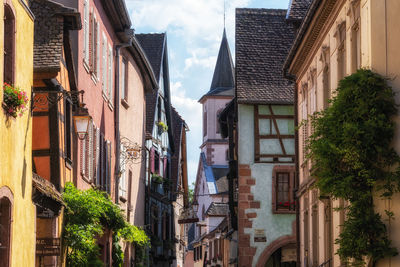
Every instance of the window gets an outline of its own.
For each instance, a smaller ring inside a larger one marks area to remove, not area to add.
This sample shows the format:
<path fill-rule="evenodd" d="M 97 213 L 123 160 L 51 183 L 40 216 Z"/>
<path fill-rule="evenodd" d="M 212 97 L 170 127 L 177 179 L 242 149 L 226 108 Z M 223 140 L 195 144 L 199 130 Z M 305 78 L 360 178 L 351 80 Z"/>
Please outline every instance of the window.
<path fill-rule="evenodd" d="M 124 57 L 122 60 L 121 71 L 120 78 L 121 76 L 121 83 L 120 81 L 121 87 L 121 99 L 127 101 L 128 97 L 128 92 L 127 88 L 128 82 L 127 83 L 128 73 L 128 68 L 127 61 Z"/>
<path fill-rule="evenodd" d="M 90 14 L 89 13 L 89 0 L 84 0 L 84 13 L 83 11 L 84 20 L 83 18 L 84 23 L 83 27 L 84 33 L 84 62 L 87 64 L 89 64 L 89 18 Z"/>
<path fill-rule="evenodd" d="M 153 235 L 157 237 L 158 237 L 158 223 L 159 225 L 158 216 L 158 209 L 156 205 L 152 205 L 151 210 L 151 230 Z"/>
<path fill-rule="evenodd" d="M 155 151 L 154 154 L 154 172 L 158 174 L 160 174 L 160 157 L 158 151 Z"/>
<path fill-rule="evenodd" d="M 214 239 L 214 257 L 212 258 L 217 258 L 219 254 L 218 248 L 219 249 L 218 239 Z"/>
<path fill-rule="evenodd" d="M 306 196 L 304 199 L 303 224 L 303 228 L 304 248 L 304 252 L 305 266 L 309 266 L 309 237 L 309 217 L 308 208 L 309 210 L 308 203 L 308 199 Z"/>
<path fill-rule="evenodd" d="M 219 134 L 220 132 L 220 127 L 219 120 L 220 114 L 223 110 L 224 109 L 219 109 L 217 112 L 216 128 L 216 133 Z"/>
<path fill-rule="evenodd" d="M 15 61 L 15 18 L 12 10 L 10 6 L 6 4 L 4 7 L 4 49 L 3 76 L 4 82 L 13 85 L 14 83 Z"/>
<path fill-rule="evenodd" d="M 113 50 L 111 44 L 109 44 L 108 64 L 108 92 L 109 102 L 112 106 L 113 104 Z"/>
<path fill-rule="evenodd" d="M 107 41 L 104 31 L 103 33 L 102 52 L 102 61 L 103 67 L 102 72 L 102 85 L 103 95 L 107 97 L 108 96 L 107 91 L 108 91 L 107 74 L 108 73 L 107 70 Z"/>
<path fill-rule="evenodd" d="M 9 267 L 10 265 L 11 240 L 10 238 L 11 230 L 12 215 L 11 217 L 12 211 L 12 205 L 10 201 L 7 197 L 2 197 L 0 200 L 0 266 Z"/>
<path fill-rule="evenodd" d="M 273 197 L 273 201 L 272 205 L 274 213 L 294 213 L 296 208 L 296 204 L 294 194 L 294 166 L 280 165 L 276 165 L 273 170 L 273 191 L 272 193 Z"/>
<path fill-rule="evenodd" d="M 325 110 L 328 106 L 329 101 L 327 101 L 331 98 L 330 87 L 330 51 L 329 47 L 325 46 L 322 49 L 322 51 L 320 60 L 322 63 L 323 72 L 322 75 L 323 97 L 323 107 Z"/>
<path fill-rule="evenodd" d="M 70 165 L 72 162 L 72 131 L 71 127 L 72 123 L 72 115 L 71 117 L 72 111 L 72 104 L 70 99 L 66 98 L 65 101 L 65 120 L 64 127 L 65 134 L 64 132 L 65 138 L 65 148 L 64 154 L 65 152 L 65 158 L 68 162 Z"/>
<path fill-rule="evenodd" d="M 285 105 L 254 105 L 254 129 L 255 162 L 268 162 L 272 163 L 281 162 L 294 162 L 295 149 L 294 144 L 294 110 L 293 106 Z"/>
<path fill-rule="evenodd" d="M 119 196 L 125 199 L 126 199 L 127 188 L 126 181 L 126 165 L 124 159 L 123 161 L 123 157 L 120 157 L 120 167 L 121 175 L 119 181 Z M 125 154 L 125 148 L 121 143 L 120 148 L 121 154 Z"/>
<path fill-rule="evenodd" d="M 329 199 L 325 199 L 324 204 L 324 231 L 325 251 L 325 261 L 327 261 L 332 258 L 333 246 L 333 242 L 332 235 L 333 237 L 332 228 L 332 207 L 331 200 Z"/>
<path fill-rule="evenodd" d="M 356 72 L 361 66 L 361 48 L 360 50 L 361 45 L 360 26 L 359 19 L 357 19 L 357 20 L 353 25 L 351 28 L 351 70 L 352 72 Z"/>
<path fill-rule="evenodd" d="M 89 56 L 88 60 L 90 71 L 94 76 L 97 80 L 98 77 L 99 63 L 100 52 L 99 54 L 99 45 L 100 39 L 99 28 L 99 24 L 97 20 L 96 13 L 95 15 L 93 8 L 90 13 L 89 30 Z"/>
<path fill-rule="evenodd" d="M 301 118 L 303 122 L 303 125 L 301 126 L 302 130 L 302 155 L 303 165 L 306 160 L 306 156 L 307 152 L 306 149 L 306 145 L 308 137 L 308 124 L 306 123 L 308 114 L 307 109 L 308 105 L 307 90 L 307 86 L 303 86 L 302 94 L 302 98 L 301 109 L 302 114 Z"/>
<path fill-rule="evenodd" d="M 336 34 L 337 44 L 337 51 L 338 71 L 338 81 L 339 81 L 345 77 L 346 73 L 346 53 L 345 49 L 346 31 L 346 26 L 345 22 L 343 22 L 338 26 L 338 30 Z"/>
<path fill-rule="evenodd" d="M 207 112 L 206 108 L 204 108 L 203 117 L 203 136 L 206 136 L 207 134 Z"/>
<path fill-rule="evenodd" d="M 319 232 L 318 203 L 318 191 L 316 190 L 312 190 L 312 209 L 311 213 L 312 221 L 312 254 L 313 264 L 314 266 L 318 266 L 319 252 Z"/>

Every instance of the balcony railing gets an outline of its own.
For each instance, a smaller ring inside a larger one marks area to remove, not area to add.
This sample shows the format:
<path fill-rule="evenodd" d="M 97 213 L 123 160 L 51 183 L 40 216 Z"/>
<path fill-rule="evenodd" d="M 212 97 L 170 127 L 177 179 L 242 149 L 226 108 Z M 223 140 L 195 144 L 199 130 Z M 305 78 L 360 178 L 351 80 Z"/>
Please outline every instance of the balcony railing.
<path fill-rule="evenodd" d="M 330 259 L 326 261 L 317 267 L 331 267 L 332 265 L 332 259 Z"/>

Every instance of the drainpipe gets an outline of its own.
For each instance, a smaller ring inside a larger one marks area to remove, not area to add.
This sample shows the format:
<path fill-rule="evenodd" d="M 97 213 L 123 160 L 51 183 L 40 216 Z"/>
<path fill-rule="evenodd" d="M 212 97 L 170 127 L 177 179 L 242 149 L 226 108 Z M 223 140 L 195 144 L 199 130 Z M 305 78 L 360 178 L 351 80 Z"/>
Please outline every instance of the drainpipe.
<path fill-rule="evenodd" d="M 118 205 L 119 201 L 119 180 L 121 175 L 120 164 L 120 142 L 119 115 L 120 99 L 119 95 L 120 62 L 119 60 L 120 56 L 120 52 L 121 48 L 123 48 L 131 46 L 134 36 L 134 29 L 126 29 L 125 34 L 129 39 L 127 43 L 118 44 L 115 48 L 116 54 L 116 65 L 115 69 L 116 75 L 115 73 L 116 78 L 115 83 L 115 111 L 114 115 L 115 123 L 115 138 L 116 152 L 115 175 L 115 201 Z"/>

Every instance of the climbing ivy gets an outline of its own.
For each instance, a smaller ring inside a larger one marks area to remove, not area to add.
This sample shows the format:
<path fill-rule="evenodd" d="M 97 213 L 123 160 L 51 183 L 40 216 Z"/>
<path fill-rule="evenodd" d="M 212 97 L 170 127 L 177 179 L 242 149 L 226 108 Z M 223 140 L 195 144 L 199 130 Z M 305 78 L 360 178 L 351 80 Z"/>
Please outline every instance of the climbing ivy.
<path fill-rule="evenodd" d="M 362 69 L 340 81 L 335 97 L 331 100 L 328 108 L 311 116 L 309 120 L 314 131 L 307 143 L 308 157 L 313 163 L 312 174 L 316 179 L 316 185 L 320 191 L 321 195 L 328 195 L 334 198 L 340 198 L 348 201 L 349 205 L 345 208 L 346 218 L 342 226 L 342 231 L 336 242 L 340 247 L 337 252 L 343 261 L 350 266 L 364 266 L 366 257 L 374 263 L 380 259 L 397 255 L 397 250 L 391 245 L 385 225 L 382 221 L 382 215 L 374 210 L 374 198 L 390 198 L 394 193 L 399 191 L 400 179 L 400 158 L 391 145 L 394 134 L 395 123 L 390 119 L 398 112 L 394 101 L 394 94 L 386 79 L 368 70 Z M 385 215 L 392 219 L 393 213 L 387 210 Z"/>
<path fill-rule="evenodd" d="M 149 239 L 144 231 L 135 226 L 131 225 L 125 221 L 123 213 L 118 205 L 113 202 L 106 193 L 95 189 L 91 189 L 83 191 L 78 189 L 71 183 L 67 183 L 63 194 L 63 198 L 67 206 L 64 215 L 64 220 L 63 243 L 66 248 L 67 266 L 75 267 L 76 266 L 102 266 L 102 262 L 99 259 L 100 251 L 95 238 L 103 234 L 104 229 L 110 230 L 113 234 L 113 248 L 112 252 L 113 266 L 122 266 L 123 257 L 123 253 L 119 244 L 121 238 L 128 242 L 133 242 L 138 249 L 143 249 L 150 244 Z"/>

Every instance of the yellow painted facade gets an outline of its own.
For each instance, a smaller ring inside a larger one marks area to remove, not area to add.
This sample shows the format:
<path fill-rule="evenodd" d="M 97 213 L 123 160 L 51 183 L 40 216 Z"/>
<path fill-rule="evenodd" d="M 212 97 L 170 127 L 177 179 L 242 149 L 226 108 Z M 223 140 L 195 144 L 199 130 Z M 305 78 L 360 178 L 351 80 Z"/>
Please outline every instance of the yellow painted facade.
<path fill-rule="evenodd" d="M 32 188 L 32 119 L 28 109 L 22 117 L 13 118 L 8 120 L 2 108 L 1 107 L 0 118 L 0 188 L 8 187 L 13 196 L 12 211 L 11 236 L 11 247 L 10 266 L 34 266 L 35 256 L 35 208 L 32 202 L 31 196 Z M 0 10 L 0 17 L 4 18 L 4 5 L 6 1 L 14 9 L 15 17 L 15 84 L 25 91 L 30 99 L 33 76 L 33 44 L 34 22 L 26 3 L 20 0 L 3 1 Z M 0 81 L 3 85 L 3 65 L 4 37 L 4 20 L 0 19 Z M 3 92 L 0 95 L 0 102 L 3 102 Z"/>
<path fill-rule="evenodd" d="M 389 82 L 394 91 L 396 103 L 400 104 L 400 52 L 398 48 L 400 43 L 400 31 L 398 15 L 400 11 L 400 0 L 341 0 L 337 1 L 320 0 L 321 5 L 316 11 L 310 23 L 289 67 L 288 72 L 296 77 L 297 91 L 297 108 L 300 122 L 315 111 L 324 109 L 327 105 L 327 98 L 334 94 L 338 83 L 343 77 L 352 74 L 359 68 L 366 68 L 387 77 L 394 78 Z M 317 266 L 321 265 L 339 267 L 342 263 L 336 252 L 339 247 L 334 242 L 340 233 L 340 226 L 343 222 L 345 215 L 343 211 L 334 211 L 335 207 L 346 205 L 343 200 L 330 200 L 326 198 L 320 198 L 317 189 L 312 187 L 314 180 L 310 175 L 311 164 L 304 156 L 304 143 L 311 131 L 310 126 L 306 124 L 301 126 L 298 132 L 299 146 L 299 193 L 300 211 L 299 218 L 301 266 Z M 400 213 L 400 194 L 396 193 L 392 200 L 384 200 L 379 197 L 375 197 L 375 208 L 381 214 L 388 228 L 389 237 L 392 241 L 393 246 L 400 250 L 400 221 L 396 219 L 386 223 L 385 210 L 393 211 L 397 218 Z M 400 266 L 400 256 L 378 260 L 376 267 Z M 400 110 L 399 115 L 394 118 L 397 127 L 394 142 L 394 146 L 400 154 Z M 331 10 L 324 21 L 320 15 L 329 9 Z"/>

